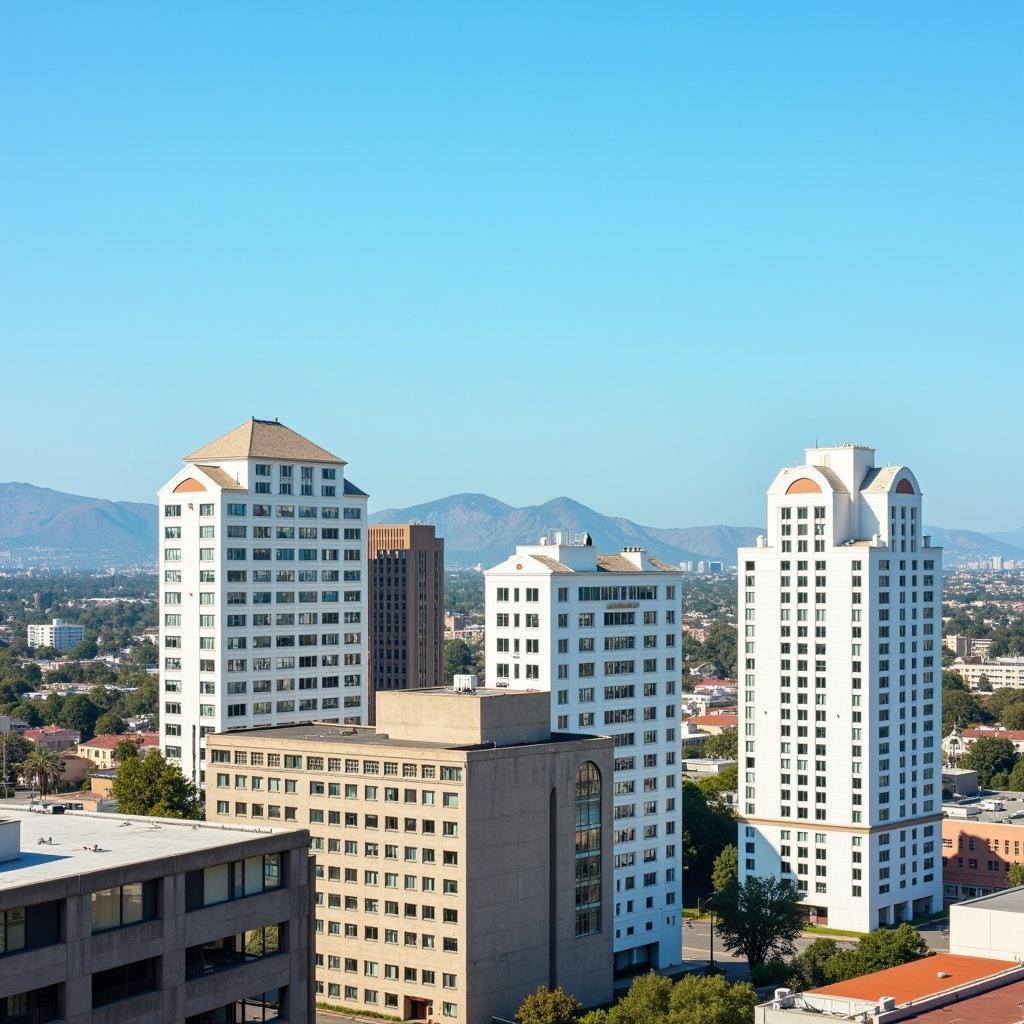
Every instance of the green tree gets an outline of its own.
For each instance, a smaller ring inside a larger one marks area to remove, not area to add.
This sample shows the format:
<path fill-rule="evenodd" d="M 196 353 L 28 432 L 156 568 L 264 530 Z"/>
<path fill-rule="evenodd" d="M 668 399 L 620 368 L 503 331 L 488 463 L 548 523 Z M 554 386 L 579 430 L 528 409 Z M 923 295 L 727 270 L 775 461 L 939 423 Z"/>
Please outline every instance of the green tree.
<path fill-rule="evenodd" d="M 1009 865 L 1007 877 L 1008 885 L 1014 887 L 1024 885 L 1024 863 L 1016 863 Z"/>
<path fill-rule="evenodd" d="M 522 1024 L 575 1024 L 582 1008 L 578 1000 L 564 991 L 560 986 L 553 991 L 542 985 L 536 991 L 525 998 L 515 1013 L 515 1020 Z"/>
<path fill-rule="evenodd" d="M 92 738 L 95 734 L 95 724 L 99 716 L 99 710 L 91 700 L 83 694 L 73 694 L 64 701 L 60 711 L 58 720 L 59 724 L 66 728 L 80 730 L 83 741 Z"/>
<path fill-rule="evenodd" d="M 735 881 L 714 896 L 714 907 L 719 918 L 717 929 L 726 948 L 745 956 L 752 968 L 763 964 L 773 955 L 791 955 L 794 948 L 793 942 L 804 926 L 800 903 L 801 895 L 794 881 L 766 876 L 750 876 L 741 883 Z"/>
<path fill-rule="evenodd" d="M 32 749 L 22 761 L 20 768 L 22 775 L 36 786 L 44 796 L 57 786 L 65 768 L 65 762 L 54 752 L 40 745 L 34 745 Z"/>
<path fill-rule="evenodd" d="M 113 752 L 113 760 L 120 763 L 130 758 L 137 758 L 141 744 L 138 740 L 124 739 L 117 743 Z"/>
<path fill-rule="evenodd" d="M 199 793 L 193 783 L 185 777 L 177 766 L 165 760 L 161 752 L 153 748 L 142 758 L 128 758 L 120 764 L 112 789 L 120 813 L 199 820 L 202 816 Z"/>
<path fill-rule="evenodd" d="M 830 962 L 842 948 L 835 940 L 828 938 L 817 938 L 802 953 L 795 957 L 790 966 L 791 975 L 787 987 L 800 991 L 818 987 L 830 983 L 832 979 L 828 966 Z"/>
<path fill-rule="evenodd" d="M 66 656 L 70 659 L 75 660 L 86 660 L 96 658 L 98 651 L 97 643 L 95 639 L 86 638 L 68 651 Z"/>
<path fill-rule="evenodd" d="M 738 756 L 738 730 L 734 728 L 728 728 L 716 735 L 710 735 L 704 744 L 702 752 L 704 757 L 715 758 L 720 758 L 736 760 Z"/>
<path fill-rule="evenodd" d="M 698 894 L 711 891 L 711 873 L 715 859 L 725 847 L 736 840 L 736 823 L 732 811 L 717 798 L 709 799 L 696 783 L 684 779 L 681 791 L 681 804 L 683 819 L 682 846 L 684 861 L 686 867 L 689 891 Z"/>
<path fill-rule="evenodd" d="M 107 735 L 111 734 L 118 735 L 124 733 L 128 727 L 120 715 L 112 711 L 106 711 L 97 718 L 95 725 L 95 730 L 97 735 Z"/>
<path fill-rule="evenodd" d="M 656 974 L 652 972 L 634 979 L 627 994 L 608 1011 L 608 1024 L 654 1024 L 667 1021 L 673 985 L 671 979 Z"/>
<path fill-rule="evenodd" d="M 477 671 L 477 653 L 474 648 L 463 640 L 455 638 L 445 641 L 443 654 L 445 683 L 451 685 L 455 674 L 471 674 Z"/>
<path fill-rule="evenodd" d="M 986 788 L 990 787 L 995 777 L 1002 773 L 1010 774 L 1020 758 L 1011 740 L 1000 738 L 987 737 L 974 741 L 961 758 L 961 767 L 977 771 L 980 785 Z"/>
<path fill-rule="evenodd" d="M 668 1020 L 672 1024 L 748 1024 L 753 1018 L 754 1008 L 759 1001 L 754 987 L 748 981 L 729 985 L 721 975 L 707 976 L 688 974 L 675 983 L 671 991 Z"/>
<path fill-rule="evenodd" d="M 711 875 L 713 887 L 717 891 L 725 891 L 738 877 L 738 848 L 731 844 L 724 848 L 714 861 Z"/>
<path fill-rule="evenodd" d="M 24 760 L 33 749 L 33 745 L 12 730 L 5 733 L 0 733 L 0 774 L 4 761 L 6 761 L 7 773 L 7 780 L 11 785 L 21 773 L 20 767 Z M 5 781 L 0 777 L 0 785 Z"/>
<path fill-rule="evenodd" d="M 824 964 L 828 982 L 837 982 L 894 967 L 932 955 L 923 937 L 908 923 L 904 922 L 895 929 L 879 929 L 864 936 L 853 948 L 841 949 Z"/>
<path fill-rule="evenodd" d="M 1017 762 L 1011 772 L 1008 779 L 1006 788 L 1016 792 L 1024 792 L 1024 758 L 1020 758 Z"/>
<path fill-rule="evenodd" d="M 1010 705 L 1005 709 L 999 719 L 1000 723 L 1007 729 L 1018 730 L 1024 729 L 1024 702 L 1020 702 Z"/>
<path fill-rule="evenodd" d="M 943 690 L 942 697 L 942 730 L 944 735 L 948 735 L 956 724 L 962 727 L 978 724 L 989 724 L 995 720 L 991 712 L 981 704 L 974 694 L 959 689 Z"/>
<path fill-rule="evenodd" d="M 696 784 L 709 800 L 723 800 L 726 793 L 731 792 L 736 792 L 738 788 L 738 769 L 736 765 L 731 765 L 712 775 L 699 779 Z"/>

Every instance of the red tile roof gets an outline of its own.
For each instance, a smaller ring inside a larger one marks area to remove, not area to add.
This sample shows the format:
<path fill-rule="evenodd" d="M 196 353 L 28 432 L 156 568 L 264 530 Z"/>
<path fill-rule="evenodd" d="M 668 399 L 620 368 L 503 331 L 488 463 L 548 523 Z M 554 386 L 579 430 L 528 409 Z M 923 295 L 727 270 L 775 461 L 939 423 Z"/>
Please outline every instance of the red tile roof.
<path fill-rule="evenodd" d="M 811 990 L 814 994 L 874 1002 L 883 997 L 894 997 L 898 1006 L 1019 967 L 1015 962 L 942 953 L 920 960 L 834 984 Z M 948 975 L 940 979 L 939 973 Z"/>
<path fill-rule="evenodd" d="M 984 993 L 966 996 L 945 1006 L 926 1011 L 912 1018 L 915 1024 L 1017 1024 L 1022 1018 L 1021 1006 L 1024 1002 L 1024 981 L 1018 981 Z"/>
<path fill-rule="evenodd" d="M 142 733 L 106 734 L 95 736 L 90 740 L 81 742 L 79 747 L 88 748 L 109 749 L 113 750 L 121 742 L 125 740 L 141 743 L 142 747 L 159 746 L 159 733 Z"/>
<path fill-rule="evenodd" d="M 733 713 L 712 713 L 704 715 L 698 715 L 692 716 L 685 721 L 698 726 L 737 727 L 738 723 L 738 715 Z"/>
<path fill-rule="evenodd" d="M 975 739 L 986 738 L 1007 739 L 1014 742 L 1020 742 L 1024 741 L 1024 730 L 1014 730 L 981 726 L 979 727 L 967 728 L 962 731 L 962 737 Z"/>
<path fill-rule="evenodd" d="M 48 734 L 56 734 L 67 733 L 79 735 L 79 731 L 74 729 L 68 729 L 55 725 L 48 725 L 41 727 L 26 730 L 23 735 L 26 740 L 34 741 Z"/>

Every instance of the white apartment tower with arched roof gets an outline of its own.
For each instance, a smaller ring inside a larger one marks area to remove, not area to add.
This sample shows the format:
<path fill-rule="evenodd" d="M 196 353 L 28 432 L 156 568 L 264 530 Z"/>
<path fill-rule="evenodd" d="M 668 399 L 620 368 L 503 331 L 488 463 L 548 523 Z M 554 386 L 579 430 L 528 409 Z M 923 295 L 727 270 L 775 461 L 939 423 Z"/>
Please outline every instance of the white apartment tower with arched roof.
<path fill-rule="evenodd" d="M 767 535 L 738 552 L 740 771 L 739 869 L 741 877 L 770 875 L 793 878 L 801 888 L 809 918 L 831 927 L 863 931 L 942 909 L 941 810 L 941 553 L 924 533 L 920 486 L 907 466 L 876 466 L 874 449 L 856 445 L 807 449 L 804 464 L 781 470 L 767 491 Z"/>
<path fill-rule="evenodd" d="M 345 461 L 275 420 L 252 419 L 183 458 L 184 465 L 159 491 L 160 736 L 162 752 L 199 785 L 204 781 L 205 736 L 213 732 L 324 719 L 357 724 L 366 721 L 366 494 L 345 478 Z"/>

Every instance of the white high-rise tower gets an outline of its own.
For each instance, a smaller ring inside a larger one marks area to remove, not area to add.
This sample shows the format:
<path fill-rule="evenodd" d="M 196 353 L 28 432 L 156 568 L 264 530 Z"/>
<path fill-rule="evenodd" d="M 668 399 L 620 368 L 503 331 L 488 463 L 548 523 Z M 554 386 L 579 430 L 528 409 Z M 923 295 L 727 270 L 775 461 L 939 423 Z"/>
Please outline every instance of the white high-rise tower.
<path fill-rule="evenodd" d="M 923 532 L 921 492 L 913 473 L 904 466 L 875 467 L 873 448 L 846 446 L 807 449 L 805 465 L 782 469 L 767 491 L 767 536 L 738 552 L 741 794 L 738 844 L 740 874 L 792 877 L 798 884 L 812 922 L 862 932 L 942 908 L 941 813 L 941 552 Z"/>
<path fill-rule="evenodd" d="M 614 918 L 600 921 L 601 928 L 612 927 L 616 972 L 632 973 L 639 967 L 663 968 L 681 962 L 682 819 L 679 759 L 679 717 L 682 653 L 679 642 L 683 574 L 676 568 L 651 558 L 641 548 L 628 548 L 617 554 L 599 554 L 586 535 L 570 537 L 560 530 L 550 543 L 517 547 L 515 554 L 485 573 L 487 646 L 486 685 L 551 691 L 551 727 L 560 733 L 609 734 L 614 737 Z M 578 923 L 593 927 L 594 917 L 578 904 Z M 587 898 L 587 878 L 579 878 L 578 899 Z"/>
<path fill-rule="evenodd" d="M 184 458 L 185 465 L 159 491 L 160 728 L 162 749 L 197 785 L 204 781 L 204 737 L 210 733 L 257 725 L 325 719 L 356 723 L 366 720 L 366 494 L 344 478 L 344 461 L 276 421 L 252 419 Z"/>

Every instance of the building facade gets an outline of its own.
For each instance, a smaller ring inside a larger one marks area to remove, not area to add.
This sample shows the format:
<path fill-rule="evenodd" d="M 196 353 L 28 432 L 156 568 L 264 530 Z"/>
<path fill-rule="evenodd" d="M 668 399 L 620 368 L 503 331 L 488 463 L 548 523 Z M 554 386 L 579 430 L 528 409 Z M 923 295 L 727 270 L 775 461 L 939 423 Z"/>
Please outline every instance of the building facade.
<path fill-rule="evenodd" d="M 985 684 L 987 689 L 1014 688 L 1024 688 L 1024 657 L 1000 657 L 990 660 L 976 660 L 970 661 L 958 660 L 950 667 L 960 674 L 966 684 L 974 689 Z"/>
<path fill-rule="evenodd" d="M 489 686 L 548 690 L 552 728 L 559 731 L 596 729 L 612 734 L 615 742 L 614 781 L 614 947 L 617 972 L 629 972 L 646 965 L 660 968 L 681 962 L 681 893 L 680 692 L 682 652 L 680 648 L 681 572 L 653 559 L 639 548 L 612 555 L 599 554 L 584 536 L 583 542 L 518 546 L 514 555 L 485 573 L 487 647 L 486 676 Z"/>
<path fill-rule="evenodd" d="M 947 903 L 978 897 L 1008 888 L 1008 873 L 1011 865 L 1024 863 L 1024 820 L 1012 818 L 1005 811 L 1000 813 L 982 812 L 967 818 L 945 817 L 942 822 L 942 847 L 944 898 Z"/>
<path fill-rule="evenodd" d="M 366 711 L 366 494 L 346 479 L 344 461 L 276 421 L 253 419 L 185 457 L 185 465 L 159 490 L 159 559 L 161 731 L 162 752 L 200 786 L 204 780 L 204 740 L 209 733 L 254 725 L 328 718 L 351 723 L 363 722 Z"/>
<path fill-rule="evenodd" d="M 875 467 L 872 448 L 844 446 L 808 449 L 804 465 L 782 469 L 768 490 L 768 533 L 755 547 L 739 549 L 741 815 L 738 839 L 740 874 L 792 877 L 799 885 L 811 920 L 861 932 L 941 909 L 941 553 L 922 532 L 921 490 L 910 469 L 900 466 Z"/>
<path fill-rule="evenodd" d="M 312 896 L 308 833 L 282 830 L 214 827 L 186 821 L 75 812 L 56 816 L 5 806 L 0 831 L 0 1016 L 7 1024 L 43 1024 L 48 1021 L 82 1024 L 212 1024 L 285 1019 L 292 1024 L 313 1024 L 311 925 Z"/>
<path fill-rule="evenodd" d="M 415 524 L 375 524 L 368 527 L 369 618 L 368 723 L 375 722 L 375 693 L 383 689 L 404 689 L 444 685 L 443 658 L 444 634 L 444 540 L 436 537 L 434 526 Z"/>
<path fill-rule="evenodd" d="M 81 625 L 68 623 L 59 618 L 55 618 L 50 624 L 30 624 L 27 629 L 27 642 L 30 647 L 51 647 L 60 652 L 68 651 L 85 640 L 85 627 Z"/>
<path fill-rule="evenodd" d="M 540 985 L 562 986 L 588 1006 L 608 1002 L 612 997 L 610 888 L 612 742 L 606 737 L 550 734 L 547 693 L 421 689 L 378 693 L 377 730 L 319 723 L 232 732 L 210 737 L 207 821 L 282 822 L 310 832 L 316 860 L 316 988 L 318 1001 L 355 1012 L 383 1013 L 405 1019 L 485 1023 L 493 1017 L 511 1018 L 522 999 Z"/>

